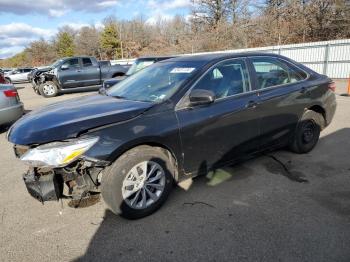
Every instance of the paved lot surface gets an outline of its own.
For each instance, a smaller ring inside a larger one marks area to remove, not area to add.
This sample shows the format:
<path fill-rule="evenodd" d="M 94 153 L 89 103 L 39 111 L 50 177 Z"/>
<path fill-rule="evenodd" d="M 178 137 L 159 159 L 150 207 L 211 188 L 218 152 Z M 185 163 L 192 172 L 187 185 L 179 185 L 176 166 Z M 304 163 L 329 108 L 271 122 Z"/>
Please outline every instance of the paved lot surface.
<path fill-rule="evenodd" d="M 29 196 L 20 176 L 27 168 L 15 158 L 11 146 L 6 140 L 4 130 L 0 135 L 0 261 L 212 261 L 350 261 L 350 98 L 338 96 L 338 110 L 332 124 L 324 131 L 317 147 L 311 153 L 304 155 L 296 155 L 286 151 L 279 151 L 224 170 L 218 170 L 213 179 L 202 177 L 195 179 L 187 191 L 179 187 L 175 188 L 166 204 L 155 215 L 136 221 L 129 221 L 113 215 L 106 210 L 102 202 L 86 209 L 73 209 L 55 202 L 42 205 Z M 30 88 L 18 90 L 28 111 L 45 104 L 87 94 L 70 94 L 51 99 L 45 99 L 34 94 Z M 308 182 L 300 183 L 301 177 Z"/>

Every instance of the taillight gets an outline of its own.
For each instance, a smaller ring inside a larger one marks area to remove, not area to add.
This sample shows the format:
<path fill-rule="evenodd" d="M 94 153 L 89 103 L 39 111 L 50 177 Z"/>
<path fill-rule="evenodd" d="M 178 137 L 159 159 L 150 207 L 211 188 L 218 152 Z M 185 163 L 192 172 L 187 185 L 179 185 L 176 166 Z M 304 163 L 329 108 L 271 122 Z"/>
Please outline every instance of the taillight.
<path fill-rule="evenodd" d="M 335 92 L 336 86 L 334 82 L 332 82 L 328 84 L 328 88 L 332 91 Z"/>
<path fill-rule="evenodd" d="M 18 94 L 16 90 L 7 90 L 3 91 L 6 97 L 17 97 Z"/>

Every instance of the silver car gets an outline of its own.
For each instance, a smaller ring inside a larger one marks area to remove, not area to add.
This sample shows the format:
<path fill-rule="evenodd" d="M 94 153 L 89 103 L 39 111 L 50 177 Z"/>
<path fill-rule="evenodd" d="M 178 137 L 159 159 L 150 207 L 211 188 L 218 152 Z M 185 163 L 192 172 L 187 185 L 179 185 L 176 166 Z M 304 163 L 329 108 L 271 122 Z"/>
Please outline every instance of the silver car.
<path fill-rule="evenodd" d="M 19 68 L 9 72 L 5 72 L 5 76 L 9 82 L 15 83 L 22 82 L 27 82 L 28 80 L 28 74 L 33 70 L 30 68 Z"/>
<path fill-rule="evenodd" d="M 14 86 L 11 84 L 0 84 L 0 125 L 10 124 L 18 119 L 23 115 L 24 111 L 23 107 L 23 103 L 21 102 L 20 101 L 18 93 Z"/>

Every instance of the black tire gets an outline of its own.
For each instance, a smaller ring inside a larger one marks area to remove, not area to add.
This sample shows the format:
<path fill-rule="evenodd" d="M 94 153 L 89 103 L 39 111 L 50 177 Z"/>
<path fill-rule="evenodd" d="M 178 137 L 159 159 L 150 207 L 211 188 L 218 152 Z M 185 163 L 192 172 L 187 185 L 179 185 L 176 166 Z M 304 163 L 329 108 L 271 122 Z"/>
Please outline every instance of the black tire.
<path fill-rule="evenodd" d="M 304 113 L 298 124 L 293 138 L 290 144 L 290 150 L 296 153 L 301 154 L 310 152 L 316 145 L 319 139 L 320 133 L 324 126 L 324 122 L 325 122 L 324 118 L 321 114 L 311 110 L 304 111 Z"/>
<path fill-rule="evenodd" d="M 39 89 L 39 94 L 46 98 L 54 97 L 58 95 L 58 89 L 55 83 L 51 81 L 47 81 L 44 83 L 40 84 Z"/>
<path fill-rule="evenodd" d="M 7 77 L 5 78 L 9 84 L 12 84 L 12 80 L 9 78 Z"/>
<path fill-rule="evenodd" d="M 160 208 L 167 198 L 173 186 L 173 176 L 175 169 L 173 163 L 175 162 L 170 160 L 168 154 L 163 149 L 149 146 L 139 146 L 128 151 L 118 158 L 111 166 L 107 168 L 103 175 L 101 189 L 102 196 L 108 208 L 114 213 L 129 219 L 136 219 L 148 216 Z M 147 207 L 141 209 L 133 208 L 124 200 L 122 191 L 123 189 L 123 183 L 132 168 L 145 161 L 149 161 L 157 163 L 164 171 L 164 188 L 158 199 Z"/>
<path fill-rule="evenodd" d="M 36 93 L 34 94 L 41 95 L 38 89 L 38 87 L 33 87 L 33 91 Z"/>

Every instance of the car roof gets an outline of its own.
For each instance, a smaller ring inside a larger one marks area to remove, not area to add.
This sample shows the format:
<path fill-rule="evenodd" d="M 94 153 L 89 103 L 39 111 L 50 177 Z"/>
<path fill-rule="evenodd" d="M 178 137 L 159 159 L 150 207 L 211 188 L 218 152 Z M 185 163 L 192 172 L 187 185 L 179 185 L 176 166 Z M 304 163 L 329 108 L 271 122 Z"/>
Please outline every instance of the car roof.
<path fill-rule="evenodd" d="M 221 60 L 225 59 L 242 57 L 257 56 L 265 56 L 282 57 L 279 55 L 271 53 L 255 52 L 250 52 L 230 53 L 225 53 L 221 52 L 223 53 L 215 53 L 201 54 L 187 55 L 175 57 L 166 61 L 179 62 L 202 62 L 204 63 L 213 61 L 217 60 Z"/>
<path fill-rule="evenodd" d="M 140 57 L 136 59 L 139 60 L 148 60 L 163 59 L 168 59 L 176 57 L 177 56 L 143 56 L 145 57 Z"/>

